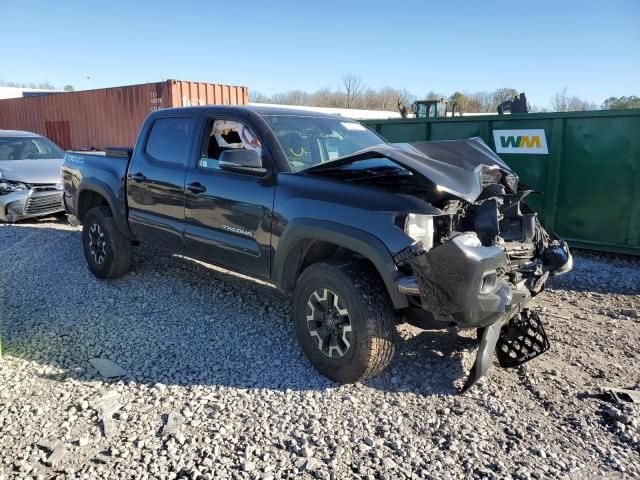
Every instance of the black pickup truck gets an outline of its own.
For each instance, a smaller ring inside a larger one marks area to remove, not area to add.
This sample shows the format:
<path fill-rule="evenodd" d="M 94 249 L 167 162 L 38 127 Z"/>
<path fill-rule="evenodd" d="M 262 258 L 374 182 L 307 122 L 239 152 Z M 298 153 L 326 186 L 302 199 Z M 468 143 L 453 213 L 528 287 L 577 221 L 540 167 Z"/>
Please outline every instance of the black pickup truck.
<path fill-rule="evenodd" d="M 547 233 L 523 200 L 531 191 L 520 185 L 517 175 L 480 139 L 391 144 L 363 125 L 350 119 L 317 113 L 279 108 L 218 106 L 169 109 L 152 112 L 142 127 L 134 149 L 108 149 L 102 154 L 67 153 L 63 167 L 65 209 L 83 224 L 82 242 L 89 269 L 99 278 L 116 278 L 127 273 L 134 244 L 146 241 L 274 284 L 292 298 L 292 319 L 301 348 L 318 371 L 340 383 L 356 382 L 380 373 L 393 357 L 395 324 L 404 321 L 425 329 L 453 327 L 477 329 L 480 343 L 477 359 L 464 387 L 469 388 L 486 372 L 496 351 L 503 367 L 529 361 L 549 347 L 540 319 L 526 308 L 527 301 L 543 290 L 548 276 L 569 271 L 573 262 L 565 242 Z"/>

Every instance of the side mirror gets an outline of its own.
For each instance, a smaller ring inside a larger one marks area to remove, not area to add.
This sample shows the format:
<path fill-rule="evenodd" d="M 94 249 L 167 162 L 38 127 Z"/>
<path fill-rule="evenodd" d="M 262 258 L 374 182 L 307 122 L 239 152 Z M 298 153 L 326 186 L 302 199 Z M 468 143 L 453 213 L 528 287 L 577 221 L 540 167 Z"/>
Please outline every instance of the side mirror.
<path fill-rule="evenodd" d="M 239 173 L 243 173 L 261 176 L 265 175 L 267 173 L 267 169 L 262 166 L 262 161 L 260 155 L 257 151 L 249 149 L 231 149 L 222 151 L 219 160 L 219 167 L 223 170 Z"/>

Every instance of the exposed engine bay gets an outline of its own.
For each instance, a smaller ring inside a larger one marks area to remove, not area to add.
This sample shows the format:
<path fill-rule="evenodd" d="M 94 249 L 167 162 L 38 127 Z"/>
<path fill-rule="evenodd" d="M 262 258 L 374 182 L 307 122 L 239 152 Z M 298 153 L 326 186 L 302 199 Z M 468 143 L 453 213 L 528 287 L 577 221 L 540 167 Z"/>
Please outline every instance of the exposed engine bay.
<path fill-rule="evenodd" d="M 465 385 L 465 390 L 475 383 L 488 369 L 497 344 L 502 355 L 501 363 L 515 365 L 531 359 L 546 350 L 548 343 L 540 320 L 525 308 L 529 300 L 542 291 L 549 276 L 569 272 L 572 267 L 572 258 L 566 242 L 546 232 L 524 200 L 533 191 L 520 185 L 516 174 L 479 137 L 467 140 L 428 142 L 383 146 L 362 151 L 354 155 L 309 169 L 313 173 L 394 190 L 420 198 L 432 208 L 428 214 L 403 213 L 396 218 L 396 225 L 416 242 L 394 255 L 394 260 L 401 275 L 397 282 L 399 291 L 407 295 L 411 305 L 404 318 L 421 328 L 442 328 L 448 326 L 480 329 L 480 347 L 474 367 Z"/>

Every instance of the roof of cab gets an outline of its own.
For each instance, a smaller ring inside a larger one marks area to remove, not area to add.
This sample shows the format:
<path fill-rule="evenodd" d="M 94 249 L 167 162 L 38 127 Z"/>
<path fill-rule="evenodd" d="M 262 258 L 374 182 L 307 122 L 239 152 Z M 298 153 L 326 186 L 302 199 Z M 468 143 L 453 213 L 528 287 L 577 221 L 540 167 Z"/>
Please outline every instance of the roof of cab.
<path fill-rule="evenodd" d="M 168 112 L 200 110 L 227 112 L 234 111 L 243 112 L 250 111 L 262 116 L 272 116 L 276 115 L 287 116 L 294 116 L 334 118 L 340 118 L 344 121 L 349 119 L 345 117 L 339 117 L 334 114 L 332 114 L 310 110 L 294 109 L 284 107 L 270 106 L 259 106 L 249 105 L 245 106 L 227 105 L 210 105 L 208 106 L 201 106 L 181 107 L 157 110 L 158 113 L 164 112 Z"/>
<path fill-rule="evenodd" d="M 32 132 L 15 130 L 0 130 L 0 137 L 39 137 L 41 136 L 37 134 Z"/>

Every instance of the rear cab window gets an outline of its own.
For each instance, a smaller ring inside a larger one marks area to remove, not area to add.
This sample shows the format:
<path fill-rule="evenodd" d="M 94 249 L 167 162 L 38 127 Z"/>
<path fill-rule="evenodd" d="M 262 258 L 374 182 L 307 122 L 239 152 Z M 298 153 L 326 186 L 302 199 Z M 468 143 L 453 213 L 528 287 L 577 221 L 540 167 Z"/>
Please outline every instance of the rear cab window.
<path fill-rule="evenodd" d="M 152 160 L 186 166 L 188 161 L 188 157 L 192 131 L 194 126 L 194 119 L 187 117 L 168 117 L 155 120 L 148 136 L 145 148 L 145 152 Z"/>

